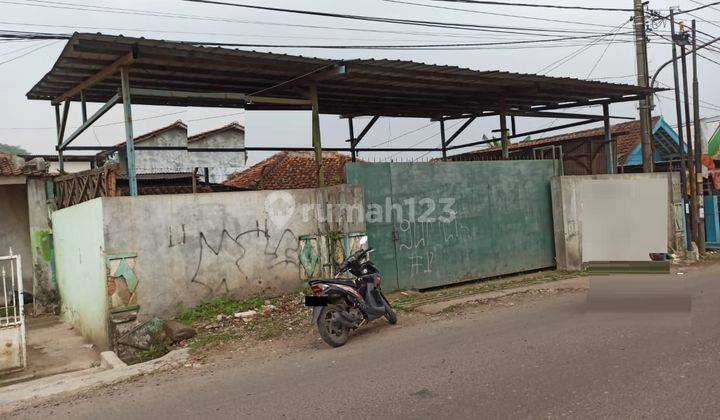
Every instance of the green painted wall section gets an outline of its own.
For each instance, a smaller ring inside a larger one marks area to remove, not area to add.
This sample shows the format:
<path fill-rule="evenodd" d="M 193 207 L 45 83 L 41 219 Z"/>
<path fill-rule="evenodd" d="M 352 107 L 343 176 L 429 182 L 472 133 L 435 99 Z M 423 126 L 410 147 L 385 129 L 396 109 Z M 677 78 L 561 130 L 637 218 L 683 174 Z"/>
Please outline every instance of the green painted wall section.
<path fill-rule="evenodd" d="M 550 179 L 556 173 L 552 160 L 514 161 L 403 163 L 372 164 L 358 163 L 347 165 L 348 183 L 364 185 L 366 206 L 380 205 L 386 213 L 390 204 L 402 208 L 402 213 L 393 209 L 390 223 L 385 216 L 382 223 L 374 223 L 368 218 L 367 229 L 370 245 L 379 250 L 372 256 L 385 274 L 386 282 L 404 289 L 418 289 L 554 266 L 554 245 Z"/>
<path fill-rule="evenodd" d="M 49 262 L 53 259 L 52 231 L 48 229 L 31 229 L 31 248 L 39 250 L 38 256 L 39 256 L 44 260 Z"/>
<path fill-rule="evenodd" d="M 106 272 L 105 267 L 102 199 L 99 198 L 53 212 L 52 219 L 54 233 L 53 238 L 56 257 L 57 280 L 62 302 L 61 310 L 64 318 L 102 350 L 109 349 L 110 345 L 108 334 L 108 311 L 106 285 Z"/>

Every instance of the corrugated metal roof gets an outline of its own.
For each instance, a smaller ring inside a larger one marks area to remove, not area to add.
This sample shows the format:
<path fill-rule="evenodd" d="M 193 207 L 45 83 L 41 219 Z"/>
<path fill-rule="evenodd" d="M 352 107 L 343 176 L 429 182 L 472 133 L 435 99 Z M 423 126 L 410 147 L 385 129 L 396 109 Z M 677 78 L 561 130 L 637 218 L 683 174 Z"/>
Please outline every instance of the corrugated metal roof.
<path fill-rule="evenodd" d="M 618 101 L 631 100 L 653 90 L 630 85 L 497 71 L 480 71 L 454 66 L 425 64 L 410 61 L 375 59 L 338 60 L 193 45 L 188 43 L 109 35 L 76 33 L 70 39 L 53 67 L 27 94 L 28 99 L 53 100 L 131 51 L 137 54 L 130 68 L 131 86 L 138 88 L 200 92 L 229 92 L 252 94 L 317 70 L 343 64 L 347 73 L 317 82 L 320 112 L 350 116 L 363 115 L 422 117 L 431 118 L 499 111 L 503 109 L 554 109 L 606 100 Z M 254 104 L 230 100 L 212 100 L 192 98 L 159 98 L 134 95 L 132 103 L 157 105 L 237 107 L 269 110 L 288 109 L 307 109 L 308 105 Z M 90 102 L 105 102 L 119 90 L 119 74 L 114 74 L 85 91 L 86 100 Z M 302 85 L 290 84 L 272 90 L 271 96 L 286 98 L 305 99 Z"/>

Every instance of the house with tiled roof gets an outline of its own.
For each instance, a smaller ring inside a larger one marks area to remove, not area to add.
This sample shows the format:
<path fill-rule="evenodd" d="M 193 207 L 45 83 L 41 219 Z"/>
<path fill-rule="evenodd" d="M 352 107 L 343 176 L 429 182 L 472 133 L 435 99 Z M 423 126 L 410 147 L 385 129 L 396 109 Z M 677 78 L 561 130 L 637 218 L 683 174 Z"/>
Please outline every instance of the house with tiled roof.
<path fill-rule="evenodd" d="M 236 122 L 190 136 L 188 136 L 188 126 L 180 120 L 134 138 L 135 146 L 166 147 L 182 148 L 178 150 L 135 150 L 136 172 L 141 179 L 144 175 L 173 174 L 192 174 L 196 167 L 208 182 L 219 184 L 226 180 L 229 175 L 245 169 L 247 157 L 246 152 L 237 150 L 245 147 L 245 128 Z M 120 163 L 122 173 L 127 173 L 126 162 L 125 141 L 116 145 L 119 149 L 116 157 L 113 152 L 101 152 L 97 157 L 102 160 Z M 204 150 L 209 148 L 220 149 L 224 148 L 233 149 L 226 152 L 212 152 Z"/>
<path fill-rule="evenodd" d="M 277 153 L 245 170 L 227 181 L 226 185 L 252 190 L 268 190 L 314 188 L 318 187 L 318 178 L 316 172 L 316 165 L 314 152 L 285 151 Z M 346 183 L 345 164 L 352 160 L 351 156 L 335 152 L 325 151 L 323 155 L 323 164 L 325 185 L 329 186 Z"/>
<path fill-rule="evenodd" d="M 602 127 L 537 139 L 532 139 L 510 144 L 508 148 L 511 158 L 530 159 L 540 156 L 547 157 L 553 150 L 556 156 L 562 155 L 564 173 L 568 175 L 583 175 L 607 173 L 607 161 L 604 140 L 605 133 Z M 614 157 L 618 172 L 636 172 L 642 170 L 642 165 L 640 120 L 625 122 L 610 126 Z M 652 127 L 654 154 L 654 160 L 659 170 L 670 165 L 679 158 L 679 141 L 677 133 L 662 117 L 657 116 L 652 119 Z M 500 147 L 491 147 L 448 157 L 452 160 L 500 160 L 502 151 Z"/>

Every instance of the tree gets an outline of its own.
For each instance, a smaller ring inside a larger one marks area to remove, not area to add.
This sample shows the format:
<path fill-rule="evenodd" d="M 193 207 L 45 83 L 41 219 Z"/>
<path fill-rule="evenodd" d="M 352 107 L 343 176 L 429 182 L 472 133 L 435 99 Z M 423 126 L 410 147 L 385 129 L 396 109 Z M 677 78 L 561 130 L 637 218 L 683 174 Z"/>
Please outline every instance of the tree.
<path fill-rule="evenodd" d="M 488 143 L 491 148 L 497 148 L 501 147 L 502 143 L 500 139 L 497 139 L 493 141 L 489 141 L 490 140 L 484 133 L 482 137 L 483 141 L 488 141 Z"/>
<path fill-rule="evenodd" d="M 20 155 L 24 155 L 29 154 L 29 152 L 23 148 L 19 146 L 10 145 L 8 144 L 0 143 L 0 152 L 11 153 L 9 154 Z"/>

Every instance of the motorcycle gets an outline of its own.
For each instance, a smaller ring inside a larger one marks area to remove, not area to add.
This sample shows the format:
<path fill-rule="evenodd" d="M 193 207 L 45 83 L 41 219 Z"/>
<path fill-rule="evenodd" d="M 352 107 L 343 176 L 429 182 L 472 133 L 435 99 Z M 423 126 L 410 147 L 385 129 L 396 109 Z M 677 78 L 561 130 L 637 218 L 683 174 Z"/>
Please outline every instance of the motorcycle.
<path fill-rule="evenodd" d="M 371 321 L 383 317 L 391 324 L 396 324 L 397 320 L 395 312 L 380 289 L 381 279 L 381 274 L 377 267 L 369 260 L 369 255 L 373 252 L 373 248 L 363 249 L 368 237 L 364 237 L 359 240 L 363 248 L 348 257 L 340 264 L 338 274 L 332 279 L 317 279 L 309 281 L 309 286 L 315 295 L 305 297 L 305 305 L 313 308 L 312 321 L 317 327 L 321 337 L 329 346 L 338 347 L 343 345 L 348 341 L 350 332 Z M 353 279 L 346 280 L 339 278 L 347 273 L 351 274 Z"/>

